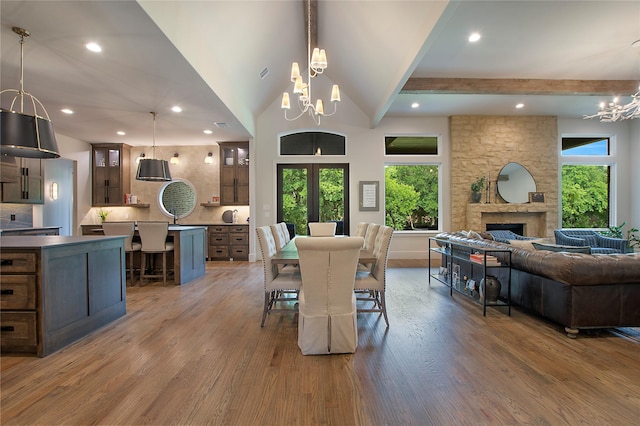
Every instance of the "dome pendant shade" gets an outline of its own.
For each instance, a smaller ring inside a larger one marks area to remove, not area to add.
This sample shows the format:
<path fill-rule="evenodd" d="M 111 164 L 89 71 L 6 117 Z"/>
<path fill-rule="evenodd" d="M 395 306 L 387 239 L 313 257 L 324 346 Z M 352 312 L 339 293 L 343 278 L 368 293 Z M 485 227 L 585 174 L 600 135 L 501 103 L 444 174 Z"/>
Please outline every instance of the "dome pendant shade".
<path fill-rule="evenodd" d="M 173 180 L 172 179 L 170 174 L 169 165 L 166 160 L 154 159 L 143 159 L 139 162 L 135 180 L 162 182 Z"/>
<path fill-rule="evenodd" d="M 3 111 L 0 111 L 0 154 L 9 156 L 35 158 L 56 158 L 60 157 L 52 122 L 50 120 L 37 116 L 28 115 L 10 111 Z"/>

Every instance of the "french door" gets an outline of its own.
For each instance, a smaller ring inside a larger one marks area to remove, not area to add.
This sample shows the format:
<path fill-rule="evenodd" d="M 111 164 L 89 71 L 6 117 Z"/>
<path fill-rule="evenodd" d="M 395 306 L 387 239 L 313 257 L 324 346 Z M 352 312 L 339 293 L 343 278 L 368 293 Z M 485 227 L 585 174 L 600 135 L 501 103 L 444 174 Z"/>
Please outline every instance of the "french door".
<path fill-rule="evenodd" d="M 277 164 L 277 222 L 295 223 L 295 230 L 297 235 L 308 235 L 307 223 L 312 222 L 320 222 L 337 221 L 337 234 L 348 234 L 349 228 L 349 213 L 348 164 L 306 163 L 308 164 Z"/>

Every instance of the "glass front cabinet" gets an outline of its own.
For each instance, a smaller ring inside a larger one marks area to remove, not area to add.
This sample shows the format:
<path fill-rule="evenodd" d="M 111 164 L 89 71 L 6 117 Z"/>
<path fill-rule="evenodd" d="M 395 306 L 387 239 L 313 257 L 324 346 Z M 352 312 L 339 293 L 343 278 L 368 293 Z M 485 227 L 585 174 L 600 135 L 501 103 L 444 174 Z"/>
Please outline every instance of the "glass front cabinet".
<path fill-rule="evenodd" d="M 222 205 L 249 205 L 249 142 L 219 142 L 220 150 L 220 201 Z"/>
<path fill-rule="evenodd" d="M 121 206 L 125 204 L 125 194 L 130 192 L 130 167 L 129 163 L 130 151 L 130 146 L 123 144 L 94 144 L 92 147 L 92 205 L 96 207 L 105 206 Z"/>

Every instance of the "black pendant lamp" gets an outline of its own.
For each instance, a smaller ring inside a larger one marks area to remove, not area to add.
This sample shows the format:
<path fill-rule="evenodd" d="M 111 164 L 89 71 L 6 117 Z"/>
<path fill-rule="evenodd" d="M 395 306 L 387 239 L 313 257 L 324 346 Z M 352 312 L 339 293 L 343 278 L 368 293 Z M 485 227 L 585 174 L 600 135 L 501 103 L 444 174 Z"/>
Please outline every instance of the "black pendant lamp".
<path fill-rule="evenodd" d="M 20 66 L 20 90 L 8 89 L 1 91 L 0 95 L 6 92 L 15 92 L 14 96 L 9 109 L 0 108 L 0 155 L 35 158 L 56 158 L 60 157 L 52 123 L 44 107 L 39 100 L 24 90 L 24 57 L 23 53 L 24 39 L 31 35 L 27 30 L 17 27 L 12 27 L 13 31 L 20 36 L 21 61 Z M 24 107 L 25 97 L 29 99 L 32 106 L 33 115 L 24 113 Z M 37 106 L 44 112 L 44 117 L 37 115 Z M 19 106 L 19 111 L 13 110 L 17 102 Z"/>
<path fill-rule="evenodd" d="M 165 160 L 155 159 L 155 121 L 157 113 L 151 112 L 153 119 L 153 142 L 151 159 L 144 158 L 139 161 L 136 176 L 136 180 L 146 181 L 163 182 L 170 181 L 172 180 L 169 168 L 169 163 Z"/>

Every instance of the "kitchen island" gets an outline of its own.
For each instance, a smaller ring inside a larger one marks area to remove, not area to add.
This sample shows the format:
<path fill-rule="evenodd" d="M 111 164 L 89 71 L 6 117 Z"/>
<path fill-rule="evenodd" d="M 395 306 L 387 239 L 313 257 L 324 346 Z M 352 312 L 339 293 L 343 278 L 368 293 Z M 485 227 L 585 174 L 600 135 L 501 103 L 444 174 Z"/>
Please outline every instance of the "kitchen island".
<path fill-rule="evenodd" d="M 124 237 L 118 236 L 109 237 L 29 236 L 2 236 L 0 240 L 1 249 L 0 284 L 2 291 L 0 299 L 1 347 L 3 353 L 29 353 L 42 357 L 62 348 L 114 320 L 126 314 L 126 293 Z"/>
<path fill-rule="evenodd" d="M 173 256 L 167 256 L 168 267 L 174 269 L 174 282 L 179 285 L 187 283 L 192 280 L 205 274 L 207 242 L 207 227 L 195 225 L 169 225 L 167 239 L 174 244 Z M 81 225 L 83 235 L 103 235 L 102 226 L 98 224 Z M 136 228 L 134 240 L 139 241 L 139 236 Z M 135 264 L 139 265 L 139 259 L 137 259 Z"/>

